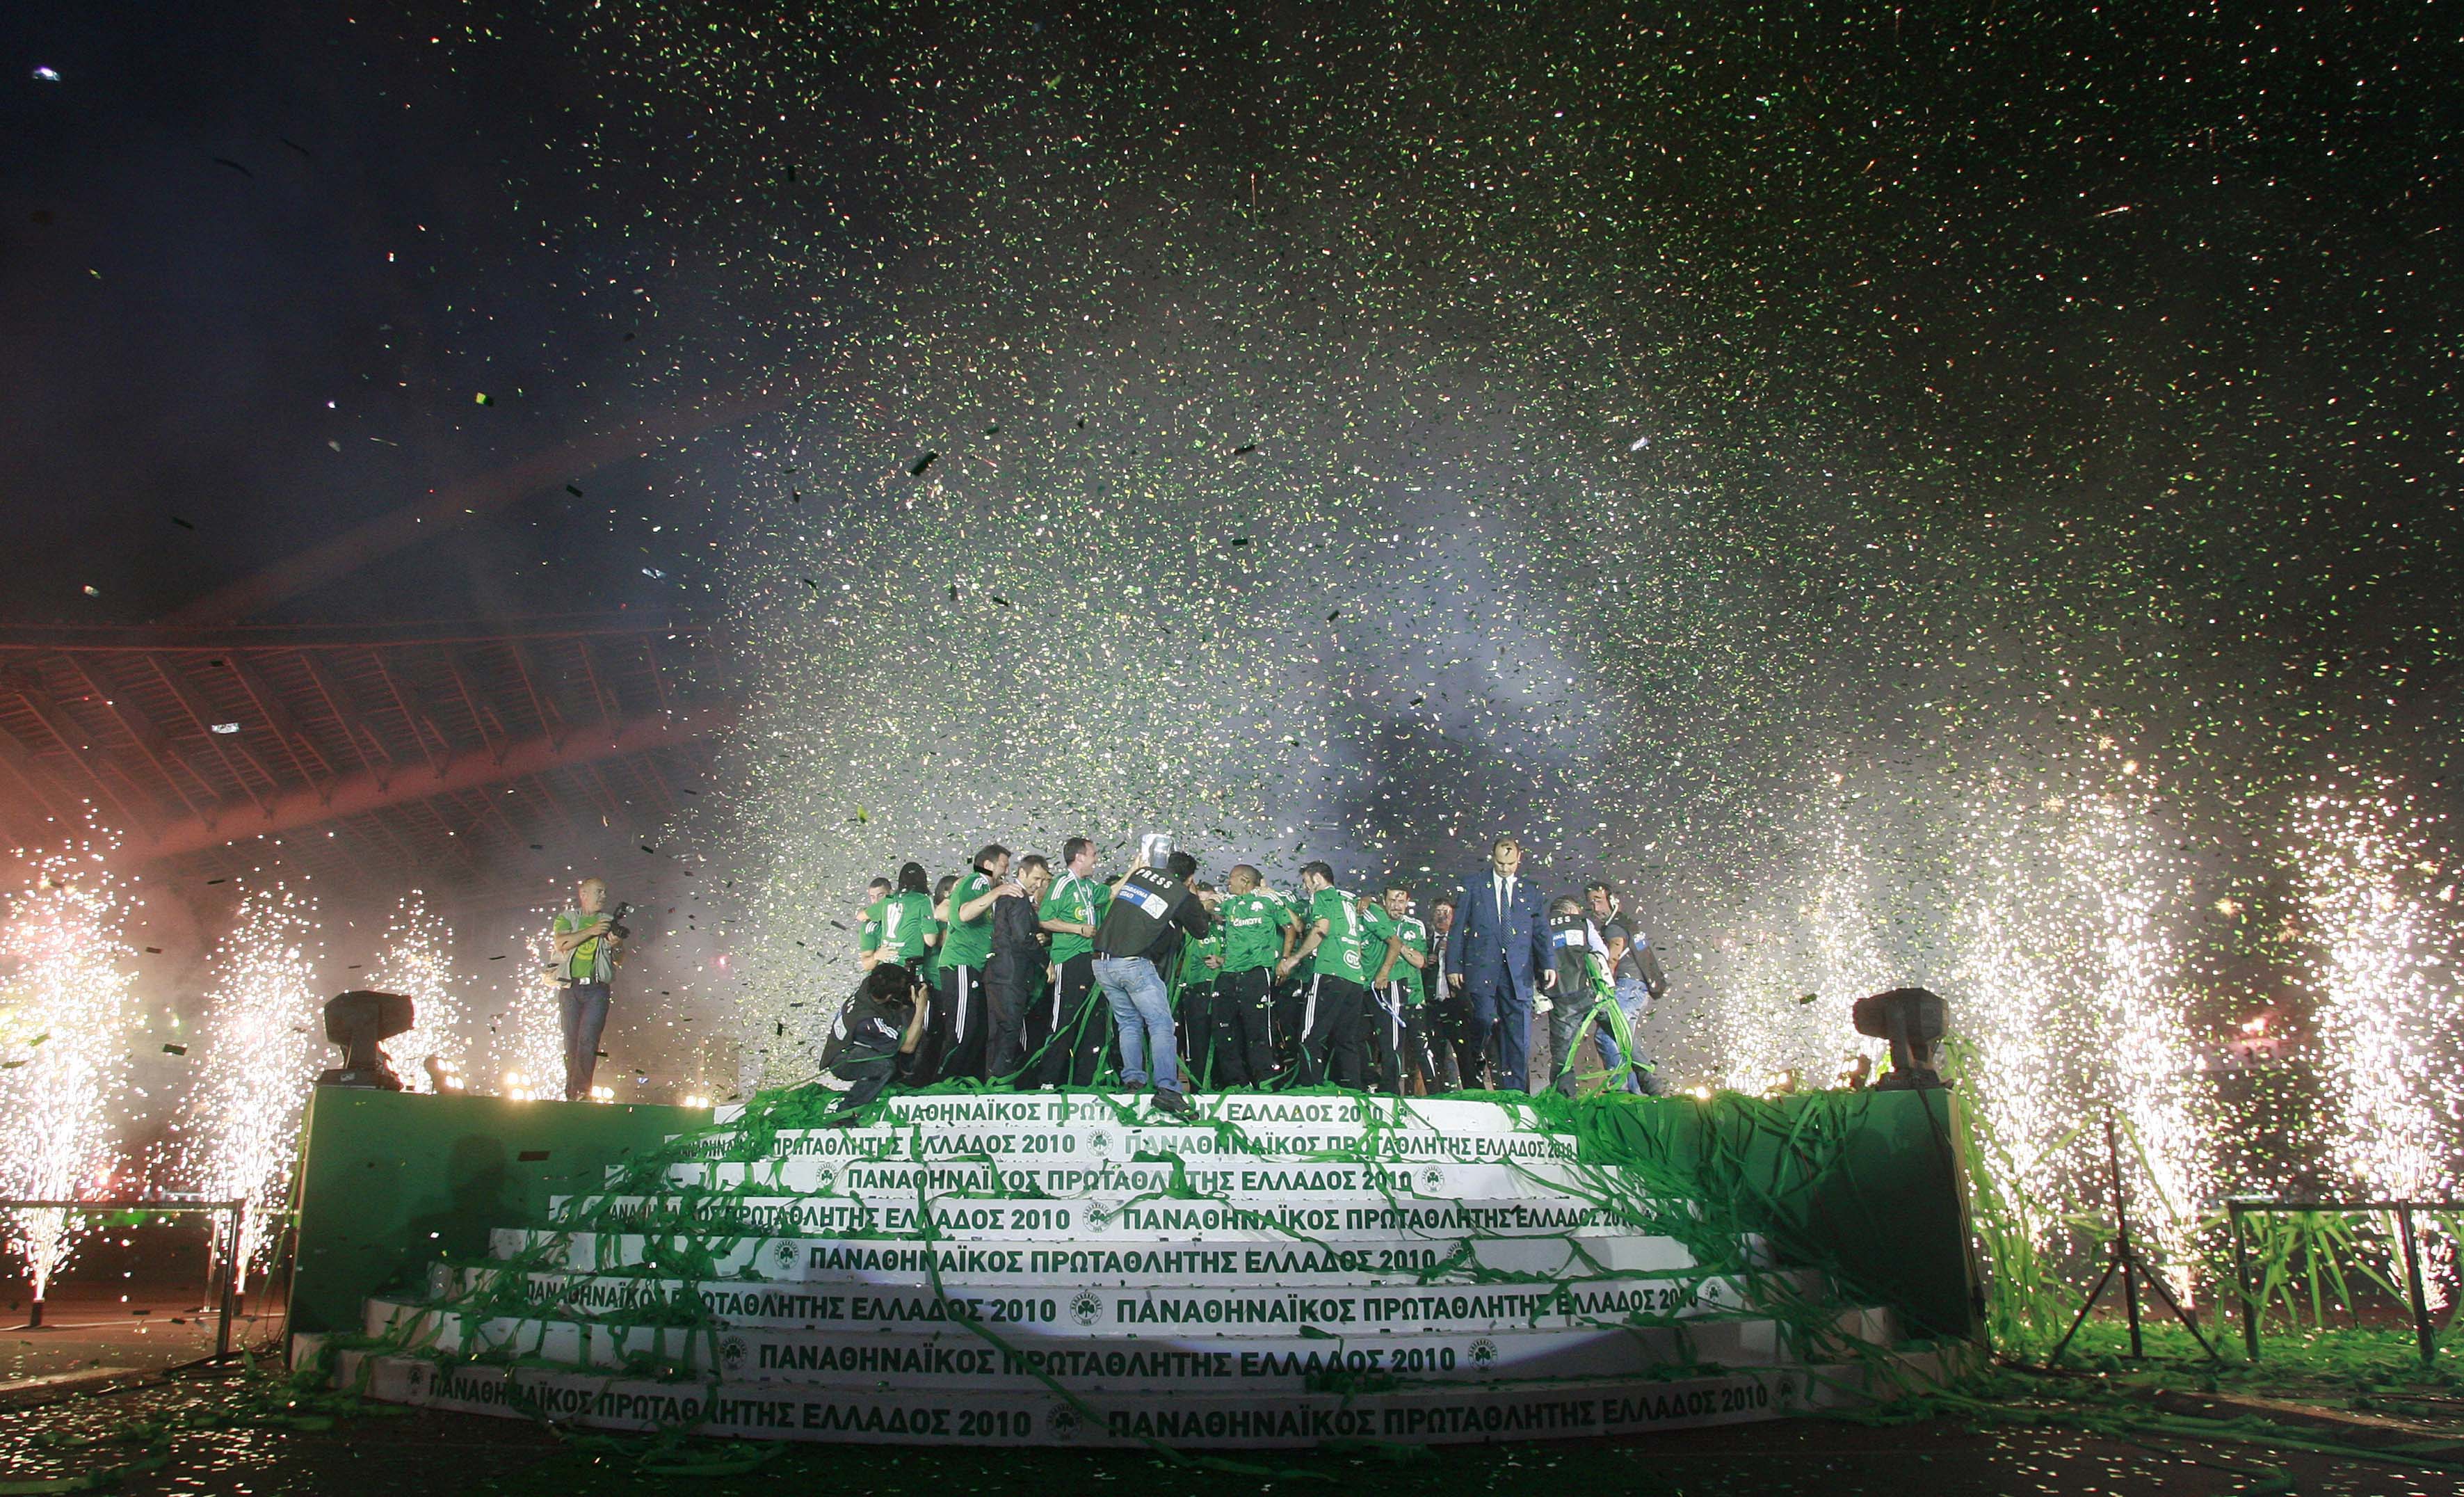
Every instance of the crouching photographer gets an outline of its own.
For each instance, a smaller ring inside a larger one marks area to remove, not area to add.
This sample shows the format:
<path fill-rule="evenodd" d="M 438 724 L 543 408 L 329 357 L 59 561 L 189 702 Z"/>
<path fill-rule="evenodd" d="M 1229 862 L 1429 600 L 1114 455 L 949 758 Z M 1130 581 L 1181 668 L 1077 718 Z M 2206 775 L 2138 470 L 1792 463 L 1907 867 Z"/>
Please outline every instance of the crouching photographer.
<path fill-rule="evenodd" d="M 903 1076 L 921 1039 L 929 1011 L 905 967 L 887 964 L 876 966 L 842 1009 L 824 1044 L 821 1059 L 824 1087 L 844 1090 L 833 1118 L 850 1117 L 877 1097 L 888 1085 Z"/>

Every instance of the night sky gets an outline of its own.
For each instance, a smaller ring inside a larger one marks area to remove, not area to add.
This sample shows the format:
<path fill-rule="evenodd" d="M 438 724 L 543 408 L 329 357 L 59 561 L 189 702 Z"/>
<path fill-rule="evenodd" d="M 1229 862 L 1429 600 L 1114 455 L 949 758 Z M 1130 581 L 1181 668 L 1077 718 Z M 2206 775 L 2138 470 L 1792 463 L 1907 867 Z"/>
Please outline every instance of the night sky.
<path fill-rule="evenodd" d="M 0 561 L 11 618 L 142 621 L 350 523 L 623 422 L 692 429 L 284 606 L 283 617 L 507 617 L 621 606 L 687 612 L 726 631 L 750 715 L 686 839 L 727 896 L 708 913 L 766 1030 L 846 986 L 843 919 L 863 876 L 912 855 L 947 870 L 977 844 L 1176 829 L 1220 872 L 1233 856 L 1435 888 L 1501 828 L 1524 832 L 1553 882 L 1604 871 L 1633 888 L 1680 980 L 1657 1043 L 1691 1075 L 1727 1078 L 1834 1059 L 1850 987 L 1932 980 L 1991 1038 L 2035 1037 L 2031 1084 L 2186 1116 L 2244 1116 L 2186 1070 L 2259 1008 L 2301 1024 L 2360 991 L 2322 868 L 2368 865 L 2436 952 L 2455 946 L 2444 815 L 2458 754 L 2458 152 L 2464 30 L 2442 6 L 1261 6 L 1185 11 L 846 5 L 810 18 L 737 6 L 288 8 L 217 19 L 90 6 L 6 35 L 0 187 L 0 467 L 18 540 Z M 2111 1068 L 2040 1053 L 2156 1027 L 2181 1043 Z M 2379 804 L 2393 840 L 2334 830 Z"/>

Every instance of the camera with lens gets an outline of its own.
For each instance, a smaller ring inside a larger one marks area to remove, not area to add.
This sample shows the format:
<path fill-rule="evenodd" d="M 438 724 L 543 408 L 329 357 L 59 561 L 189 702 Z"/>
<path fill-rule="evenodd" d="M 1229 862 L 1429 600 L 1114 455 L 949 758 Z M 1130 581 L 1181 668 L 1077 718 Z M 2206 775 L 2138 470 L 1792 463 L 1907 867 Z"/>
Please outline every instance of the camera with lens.
<path fill-rule="evenodd" d="M 605 915 L 609 923 L 609 934 L 619 940 L 630 939 L 631 932 L 624 922 L 631 909 L 629 902 L 619 901 Z"/>

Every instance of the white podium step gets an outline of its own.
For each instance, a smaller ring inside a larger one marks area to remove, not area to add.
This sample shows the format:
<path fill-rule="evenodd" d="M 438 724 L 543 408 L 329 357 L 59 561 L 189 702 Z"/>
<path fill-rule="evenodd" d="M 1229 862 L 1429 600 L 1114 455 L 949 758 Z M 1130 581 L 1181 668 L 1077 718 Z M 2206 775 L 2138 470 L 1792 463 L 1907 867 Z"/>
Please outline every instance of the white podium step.
<path fill-rule="evenodd" d="M 663 1361 L 681 1374 L 740 1381 L 832 1384 L 891 1377 L 907 1386 L 1027 1391 L 1060 1385 L 1081 1390 L 1315 1392 L 1336 1379 L 1366 1383 L 1531 1380 L 1545 1377 L 1641 1378 L 1687 1368 L 1771 1365 L 1805 1350 L 1782 1322 L 1745 1314 L 1706 1314 L 1673 1325 L 1569 1332 L 1522 1330 L 1410 1335 L 1225 1338 L 1166 1335 L 1103 1343 L 1008 1327 L 994 1334 L 963 1326 L 910 1332 L 727 1328 L 715 1334 L 696 1330 L 590 1325 L 551 1319 L 465 1316 L 414 1301 L 370 1300 L 364 1329 L 374 1338 L 399 1330 L 412 1346 L 433 1353 L 519 1357 L 613 1371 Z M 1841 1340 L 1886 1346 L 1895 1336 L 1886 1310 L 1843 1313 L 1829 1331 Z"/>
<path fill-rule="evenodd" d="M 491 1233 L 494 1257 L 583 1271 L 639 1267 L 686 1249 L 709 1252 L 715 1276 L 783 1282 L 955 1287 L 1026 1282 L 1224 1287 L 1262 1283 L 1314 1287 L 1478 1280 L 1509 1274 L 1557 1279 L 1684 1270 L 1699 1266 L 1685 1244 L 1670 1237 L 1601 1232 L 1425 1242 L 1324 1243 L 1209 1240 L 1145 1244 L 1086 1243 L 995 1237 L 932 1243 L 892 1239 L 572 1232 L 550 1229 L 495 1228 Z M 1737 1266 L 1761 1264 L 1749 1255 Z"/>
<path fill-rule="evenodd" d="M 551 1198 L 544 1220 L 495 1225 L 489 1261 L 436 1266 L 425 1295 L 367 1301 L 368 1348 L 344 1354 L 345 1372 L 382 1398 L 613 1429 L 686 1430 L 751 1438 L 953 1443 L 1265 1447 L 1353 1438 L 1408 1443 L 1613 1435 L 1777 1415 L 1893 1393 L 1916 1361 L 1890 1353 L 1899 1332 L 1889 1312 L 1843 1306 L 1818 1269 L 1776 1266 L 1760 1239 L 1713 1229 L 1704 1202 L 1657 1199 L 1649 1171 L 1597 1160 L 1539 1104 L 1328 1094 L 1228 1094 L 1195 1098 L 1196 1120 L 1165 1119 L 1134 1094 L 935 1091 L 888 1098 L 860 1127 L 772 1128 L 805 1108 L 722 1110 L 719 1127 L 605 1172 L 603 1188 Z"/>
<path fill-rule="evenodd" d="M 1741 1278 L 1695 1273 L 1641 1274 L 1563 1281 L 1321 1288 L 993 1284 L 935 1288 L 881 1285 L 784 1285 L 729 1280 L 468 1267 L 460 1270 L 459 1292 L 510 1291 L 499 1280 L 512 1272 L 525 1300 L 575 1318 L 622 1320 L 655 1312 L 693 1311 L 724 1328 L 878 1330 L 957 1323 L 1030 1327 L 1048 1334 L 1100 1336 L 1155 1333 L 1244 1336 L 1300 1333 L 1377 1334 L 1590 1328 L 1644 1323 L 1753 1307 L 1758 1293 L 1804 1297 L 1819 1289 L 1819 1274 L 1810 1269 L 1769 1270 Z"/>
<path fill-rule="evenodd" d="M 369 1395 L 385 1400 L 612 1429 L 682 1429 L 712 1436 L 930 1444 L 1131 1446 L 1158 1442 L 1180 1448 L 1300 1447 L 1342 1439 L 1425 1444 L 1615 1436 L 1769 1418 L 1893 1394 L 1898 1372 L 1873 1364 L 1744 1368 L 1671 1379 L 1585 1379 L 1422 1386 L 1357 1393 L 1255 1390 L 1218 1394 L 945 1389 L 912 1385 L 814 1387 L 731 1380 L 671 1383 L 468 1363 L 438 1365 L 424 1358 L 342 1354 L 344 1386 L 365 1374 Z"/>

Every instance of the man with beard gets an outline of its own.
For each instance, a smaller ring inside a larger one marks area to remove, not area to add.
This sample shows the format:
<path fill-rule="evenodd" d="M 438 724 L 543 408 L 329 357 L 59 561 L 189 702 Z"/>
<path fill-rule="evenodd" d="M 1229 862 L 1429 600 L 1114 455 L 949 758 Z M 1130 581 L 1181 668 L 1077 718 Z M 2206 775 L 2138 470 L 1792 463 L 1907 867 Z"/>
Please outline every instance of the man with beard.
<path fill-rule="evenodd" d="M 1031 853 L 1019 862 L 1019 877 L 1005 886 L 993 905 L 991 956 L 985 970 L 987 1079 L 1032 1087 L 1032 1078 L 1024 1075 L 1027 1063 L 1024 1025 L 1047 966 L 1047 937 L 1041 924 L 1040 907 L 1052 879 L 1045 858 Z"/>

